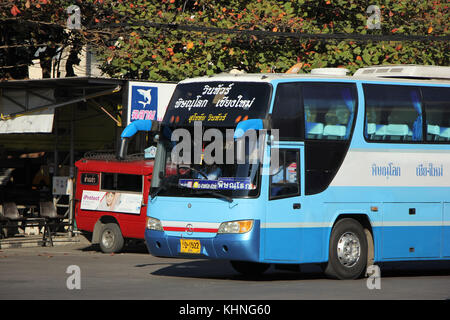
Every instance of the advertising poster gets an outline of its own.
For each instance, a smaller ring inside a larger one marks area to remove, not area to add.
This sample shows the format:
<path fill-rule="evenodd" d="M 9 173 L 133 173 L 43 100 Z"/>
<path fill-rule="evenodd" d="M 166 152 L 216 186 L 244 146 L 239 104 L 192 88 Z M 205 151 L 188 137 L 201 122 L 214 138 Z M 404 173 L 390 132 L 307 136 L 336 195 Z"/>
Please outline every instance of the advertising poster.
<path fill-rule="evenodd" d="M 140 214 L 142 198 L 142 194 L 137 194 L 114 192 L 98 191 L 94 191 L 84 190 L 82 195 L 81 206 L 81 210 L 86 210 L 105 211 L 123 213 Z"/>

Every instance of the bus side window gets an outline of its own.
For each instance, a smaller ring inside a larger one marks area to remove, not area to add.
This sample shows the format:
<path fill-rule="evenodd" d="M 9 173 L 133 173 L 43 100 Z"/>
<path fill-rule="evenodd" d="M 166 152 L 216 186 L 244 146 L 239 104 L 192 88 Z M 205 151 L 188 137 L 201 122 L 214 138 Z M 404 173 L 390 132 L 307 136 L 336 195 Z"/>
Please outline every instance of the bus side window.
<path fill-rule="evenodd" d="M 271 169 L 270 175 L 269 200 L 296 196 L 300 195 L 300 177 L 299 173 L 300 167 L 300 159 L 298 150 L 286 149 L 279 149 L 278 151 L 279 157 L 277 165 L 273 158 L 277 153 L 272 150 Z"/>
<path fill-rule="evenodd" d="M 303 110 L 301 94 L 301 83 L 282 83 L 277 86 L 272 114 L 272 122 L 273 128 L 279 130 L 279 136 L 281 140 L 303 140 Z"/>
<path fill-rule="evenodd" d="M 424 101 L 426 114 L 426 127 L 427 132 L 426 136 L 426 140 L 431 142 L 438 141 L 445 141 L 450 144 L 450 89 L 447 87 L 422 87 L 421 89 Z"/>
<path fill-rule="evenodd" d="M 356 105 L 356 90 L 354 84 L 332 83 L 304 83 L 302 87 L 303 91 L 303 98 L 305 113 L 305 138 L 308 140 L 349 140 L 351 129 L 353 123 Z"/>
<path fill-rule="evenodd" d="M 416 141 L 422 141 L 423 137 L 422 127 L 423 119 L 423 107 L 420 92 L 418 87 L 410 86 L 396 86 L 384 85 L 364 84 L 364 91 L 366 106 L 365 113 L 366 111 L 365 129 L 364 134 L 367 140 L 371 141 L 376 140 L 401 142 Z"/>

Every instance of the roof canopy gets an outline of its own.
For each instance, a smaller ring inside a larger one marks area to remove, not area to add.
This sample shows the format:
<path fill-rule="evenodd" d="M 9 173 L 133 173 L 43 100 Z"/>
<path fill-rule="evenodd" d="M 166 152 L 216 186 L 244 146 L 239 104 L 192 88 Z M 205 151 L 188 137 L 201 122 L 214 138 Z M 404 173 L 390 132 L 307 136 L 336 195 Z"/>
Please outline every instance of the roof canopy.
<path fill-rule="evenodd" d="M 55 108 L 83 101 L 97 97 L 111 94 L 120 91 L 126 81 L 117 79 L 82 77 L 71 77 L 67 78 L 56 78 L 44 79 L 0 81 L 0 133 L 48 133 L 52 131 L 54 112 Z"/>

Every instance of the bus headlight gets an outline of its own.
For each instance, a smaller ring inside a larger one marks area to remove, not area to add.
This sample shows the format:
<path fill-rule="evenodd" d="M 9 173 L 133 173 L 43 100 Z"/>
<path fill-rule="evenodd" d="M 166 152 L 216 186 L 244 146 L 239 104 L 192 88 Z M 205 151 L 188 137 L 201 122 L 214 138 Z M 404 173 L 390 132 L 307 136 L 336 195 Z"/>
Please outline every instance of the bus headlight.
<path fill-rule="evenodd" d="M 163 227 L 162 226 L 161 221 L 155 218 L 149 217 L 147 217 L 146 220 L 146 229 L 151 230 L 163 231 Z"/>
<path fill-rule="evenodd" d="M 248 232 L 252 229 L 253 225 L 253 220 L 241 220 L 239 221 L 234 221 L 224 222 L 219 226 L 218 233 L 223 234 L 231 233 L 234 234 L 244 233 Z"/>

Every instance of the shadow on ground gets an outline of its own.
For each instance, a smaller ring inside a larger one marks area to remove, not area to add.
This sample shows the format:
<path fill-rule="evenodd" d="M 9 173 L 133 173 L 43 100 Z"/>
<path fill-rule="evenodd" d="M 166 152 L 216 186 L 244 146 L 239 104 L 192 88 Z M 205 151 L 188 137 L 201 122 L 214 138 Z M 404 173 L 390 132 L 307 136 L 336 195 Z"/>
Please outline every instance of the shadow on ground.
<path fill-rule="evenodd" d="M 149 253 L 144 241 L 135 241 L 129 243 L 125 245 L 123 249 L 120 253 L 133 253 L 144 254 L 148 255 Z M 97 244 L 92 244 L 88 243 L 85 247 L 79 249 L 80 251 L 87 252 L 101 252 L 100 246 Z"/>
<path fill-rule="evenodd" d="M 307 280 L 326 279 L 319 266 L 311 265 L 303 266 L 302 272 L 295 272 L 279 270 L 272 266 L 263 274 L 249 277 L 240 274 L 234 270 L 228 261 L 220 260 L 193 260 L 187 261 L 173 258 L 173 262 L 169 260 L 163 267 L 151 273 L 153 275 L 159 276 L 191 278 L 210 279 L 219 279 L 238 280 L 243 281 L 247 280 L 252 281 L 270 281 L 293 280 Z M 139 265 L 135 265 L 135 267 L 142 268 L 158 265 L 160 264 L 143 264 Z"/>
<path fill-rule="evenodd" d="M 310 280 L 327 279 L 319 265 L 313 265 L 311 264 L 301 265 L 301 271 L 291 271 L 279 270 L 273 265 L 264 274 L 251 277 L 247 277 L 238 273 L 233 269 L 228 261 L 216 260 L 191 260 L 187 261 L 176 258 L 169 259 L 165 258 L 165 263 L 155 263 L 134 265 L 138 268 L 143 268 L 151 266 L 161 265 L 163 266 L 150 274 L 158 276 L 209 279 L 218 279 L 260 281 L 306 280 Z M 416 261 L 414 262 L 396 262 L 379 264 L 382 278 L 413 277 L 423 277 L 450 276 L 450 261 Z"/>

